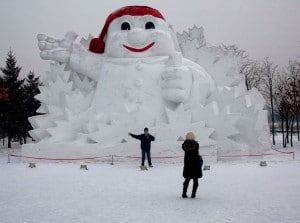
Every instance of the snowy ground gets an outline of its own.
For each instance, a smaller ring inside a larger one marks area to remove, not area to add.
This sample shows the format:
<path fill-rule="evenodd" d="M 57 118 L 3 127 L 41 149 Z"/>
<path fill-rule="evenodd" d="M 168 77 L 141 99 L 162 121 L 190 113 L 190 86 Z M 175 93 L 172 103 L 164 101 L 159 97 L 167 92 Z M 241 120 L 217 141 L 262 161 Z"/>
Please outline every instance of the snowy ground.
<path fill-rule="evenodd" d="M 204 171 L 204 176 L 200 181 L 199 190 L 196 199 L 181 199 L 182 181 L 182 162 L 172 163 L 154 162 L 155 167 L 146 172 L 138 169 L 139 161 L 134 159 L 126 162 L 118 162 L 113 165 L 106 163 L 88 163 L 88 171 L 80 170 L 79 165 L 82 163 L 37 163 L 37 168 L 29 168 L 27 163 L 22 162 L 17 158 L 12 158 L 11 163 L 7 163 L 7 150 L 0 149 L 0 223 L 43 223 L 64 222 L 68 223 L 121 222 L 161 222 L 166 223 L 197 222 L 233 222 L 250 223 L 257 222 L 264 223 L 273 222 L 300 223 L 300 160 L 299 155 L 300 147 L 299 145 L 293 149 L 296 153 L 296 160 L 292 161 L 291 157 L 273 160 L 268 156 L 268 167 L 260 167 L 258 161 L 243 161 L 211 163 L 211 171 Z M 14 154 L 20 153 L 19 149 L 13 149 Z"/>

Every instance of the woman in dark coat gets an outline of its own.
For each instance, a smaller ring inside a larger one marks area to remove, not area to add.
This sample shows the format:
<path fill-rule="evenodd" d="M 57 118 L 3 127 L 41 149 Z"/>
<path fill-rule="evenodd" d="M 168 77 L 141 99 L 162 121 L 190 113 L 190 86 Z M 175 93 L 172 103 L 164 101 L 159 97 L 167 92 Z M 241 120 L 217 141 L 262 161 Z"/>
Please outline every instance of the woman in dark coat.
<path fill-rule="evenodd" d="M 201 156 L 199 154 L 199 145 L 197 141 L 195 141 L 195 137 L 194 133 L 190 132 L 186 134 L 186 139 L 182 145 L 182 149 L 183 149 L 185 153 L 184 160 L 183 176 L 185 180 L 183 184 L 183 191 L 182 196 L 183 198 L 187 198 L 187 191 L 190 180 L 193 179 L 193 186 L 192 193 L 191 197 L 194 198 L 196 197 L 196 193 L 198 186 L 198 178 L 202 178 L 202 170 L 203 160 Z"/>

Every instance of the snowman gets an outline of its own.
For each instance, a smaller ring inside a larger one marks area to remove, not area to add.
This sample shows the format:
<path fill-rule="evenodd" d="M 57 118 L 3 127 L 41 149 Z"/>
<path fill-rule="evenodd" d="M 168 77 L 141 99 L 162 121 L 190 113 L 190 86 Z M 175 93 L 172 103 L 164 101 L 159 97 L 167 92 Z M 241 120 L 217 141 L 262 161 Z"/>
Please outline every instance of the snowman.
<path fill-rule="evenodd" d="M 134 121 L 136 125 L 147 126 L 154 126 L 157 121 L 167 121 L 166 109 L 175 110 L 180 106 L 189 111 L 193 105 L 204 104 L 206 99 L 214 89 L 214 81 L 204 68 L 190 60 L 183 58 L 178 46 L 176 38 L 171 26 L 166 21 L 162 14 L 156 9 L 145 6 L 127 6 L 115 11 L 108 16 L 99 37 L 95 38 L 90 41 L 88 49 L 74 43 L 77 35 L 70 33 L 63 39 L 55 39 L 43 34 L 38 34 L 39 47 L 41 51 L 41 59 L 52 60 L 66 65 L 70 70 L 95 80 L 97 84 L 93 98 L 90 106 L 97 114 L 101 114 L 101 122 L 110 123 L 112 119 L 125 119 L 123 113 L 134 114 Z"/>

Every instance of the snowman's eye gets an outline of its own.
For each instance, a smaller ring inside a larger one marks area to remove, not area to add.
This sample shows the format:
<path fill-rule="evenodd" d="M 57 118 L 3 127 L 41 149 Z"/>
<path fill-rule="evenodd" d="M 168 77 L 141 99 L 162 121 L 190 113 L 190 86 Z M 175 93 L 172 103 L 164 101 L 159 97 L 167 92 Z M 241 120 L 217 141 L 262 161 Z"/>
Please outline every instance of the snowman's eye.
<path fill-rule="evenodd" d="M 130 29 L 130 24 L 127 22 L 123 22 L 121 25 L 121 30 L 130 30 L 131 28 Z"/>
<path fill-rule="evenodd" d="M 153 22 L 147 22 L 145 25 L 145 29 L 155 29 L 155 26 Z"/>

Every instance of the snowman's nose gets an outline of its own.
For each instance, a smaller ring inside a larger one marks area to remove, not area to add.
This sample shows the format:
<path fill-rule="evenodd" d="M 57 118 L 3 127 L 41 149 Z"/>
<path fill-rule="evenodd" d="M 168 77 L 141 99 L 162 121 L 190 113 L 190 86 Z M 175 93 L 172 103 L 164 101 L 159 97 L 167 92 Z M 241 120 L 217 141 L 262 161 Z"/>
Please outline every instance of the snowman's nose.
<path fill-rule="evenodd" d="M 130 32 L 128 34 L 128 43 L 133 46 L 140 46 L 144 45 L 148 43 L 147 38 L 148 40 L 147 36 L 148 36 L 144 29 L 138 28 L 137 28 L 130 30 Z"/>

